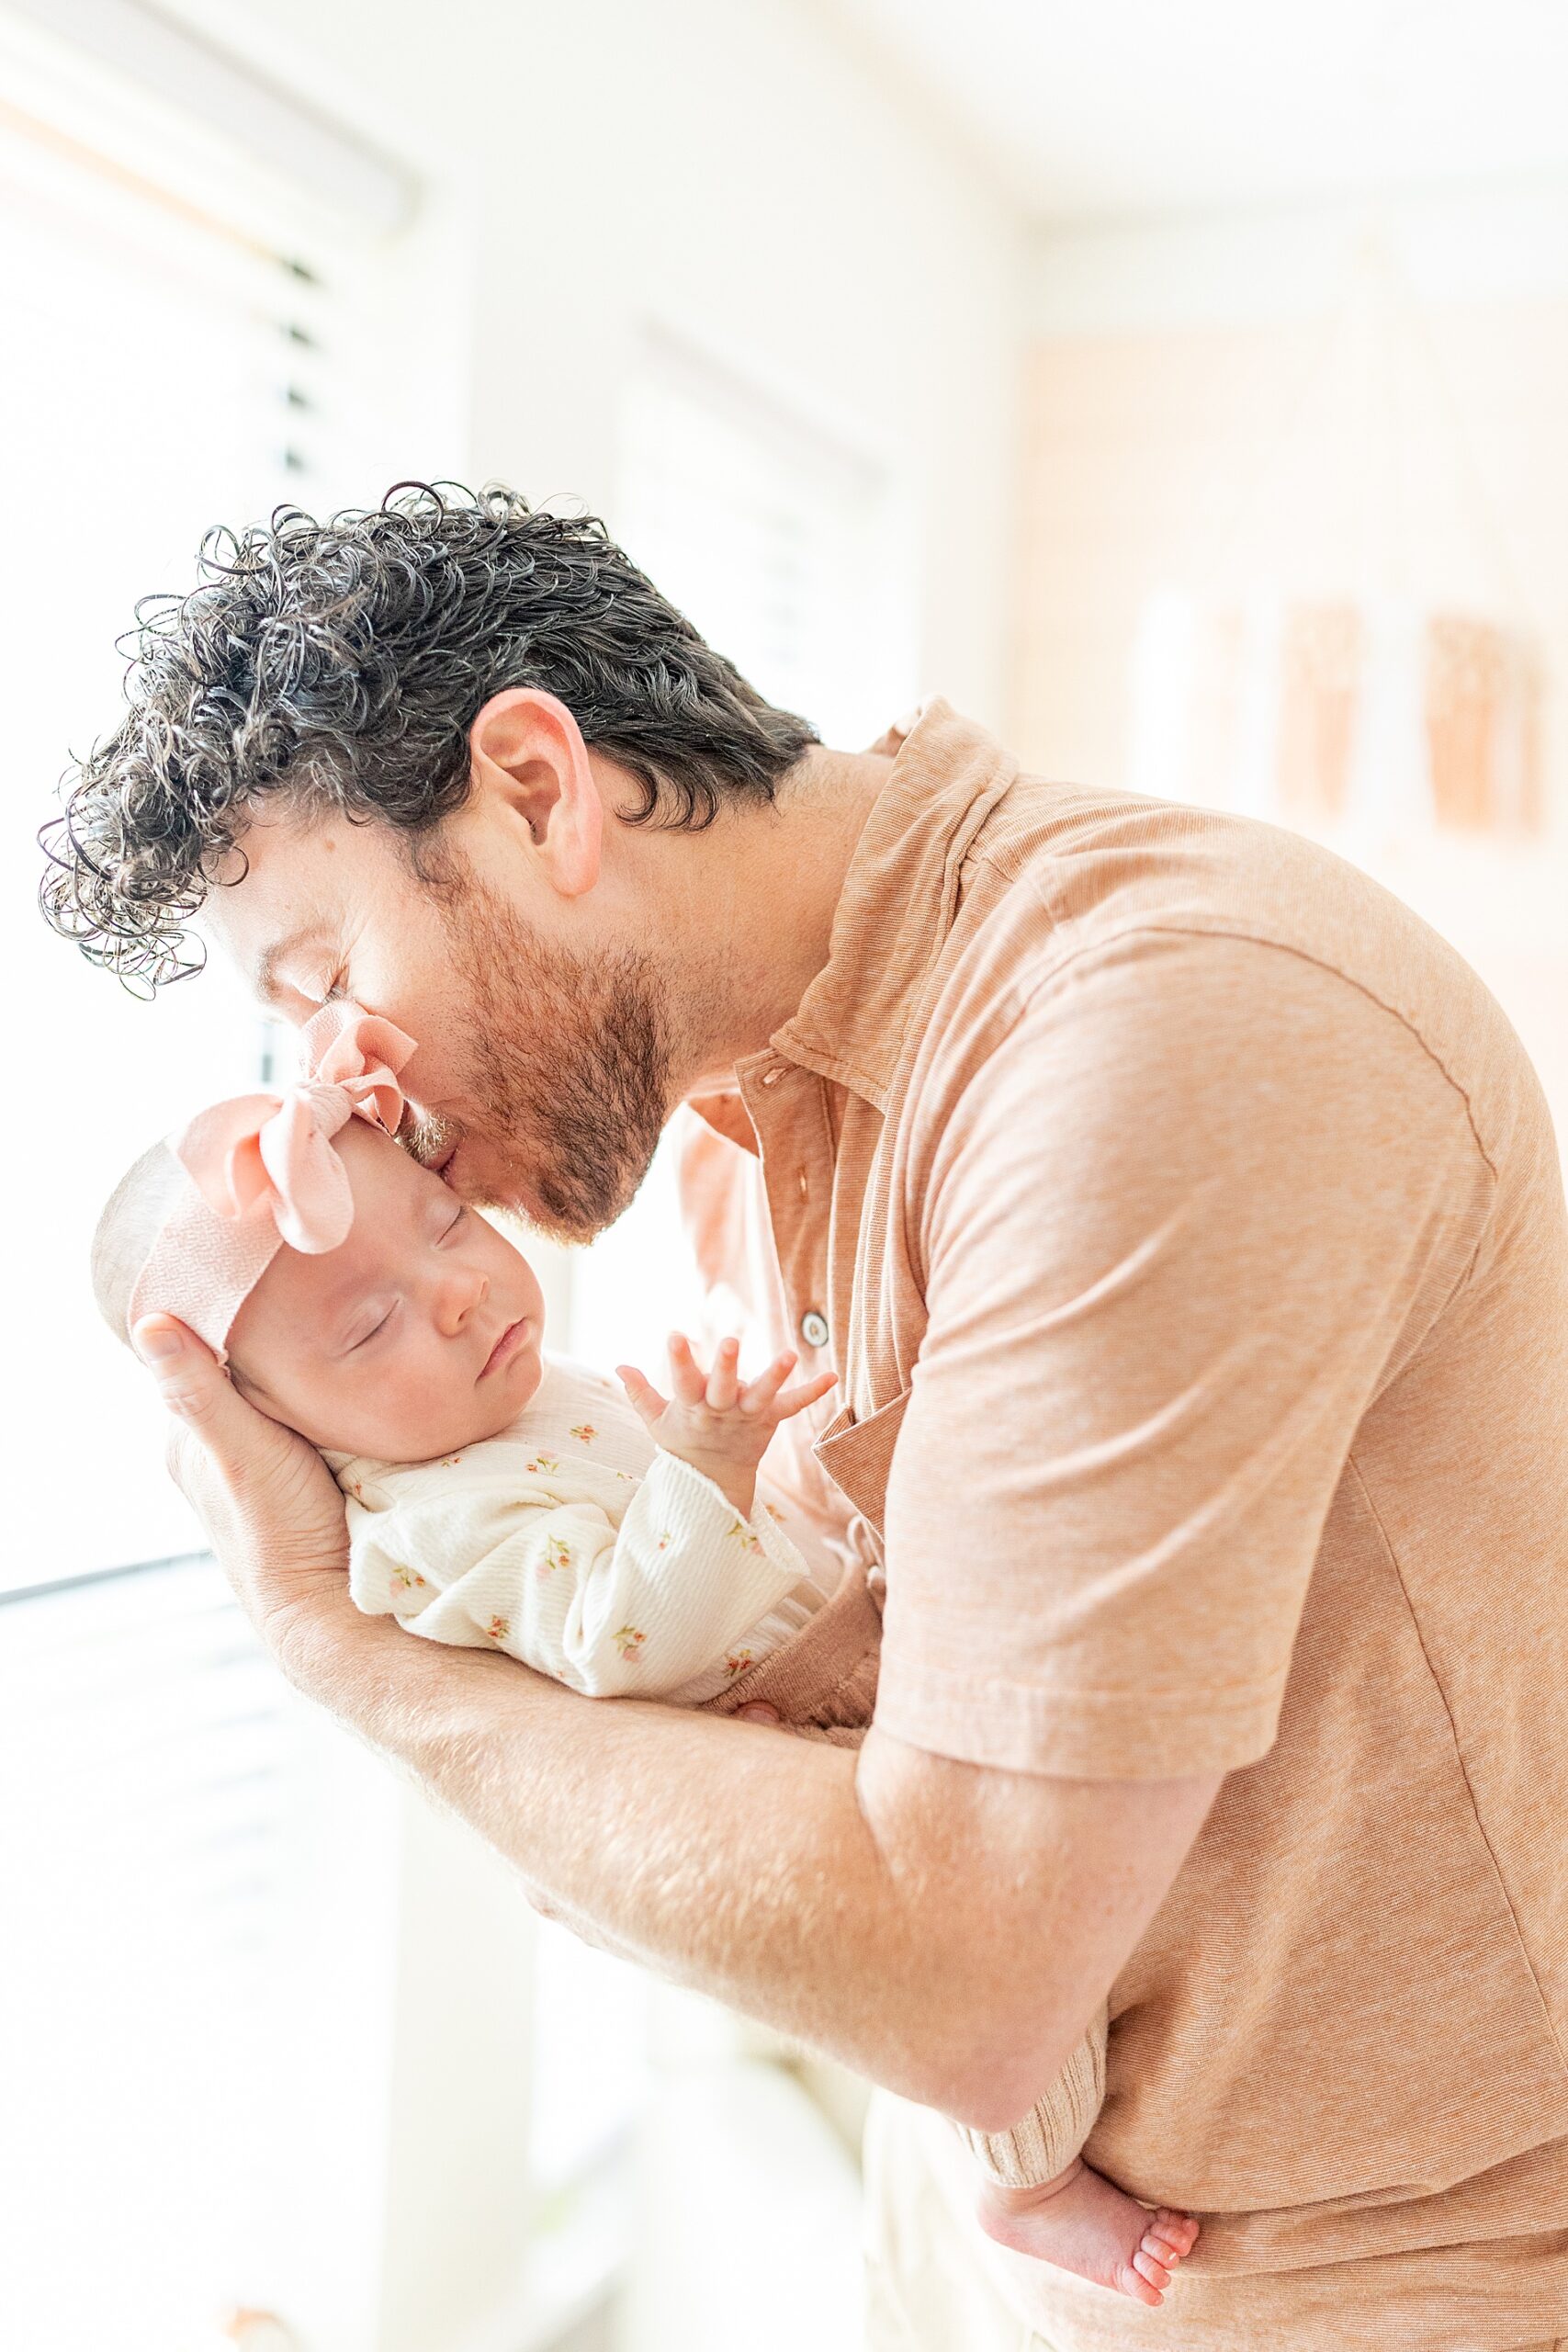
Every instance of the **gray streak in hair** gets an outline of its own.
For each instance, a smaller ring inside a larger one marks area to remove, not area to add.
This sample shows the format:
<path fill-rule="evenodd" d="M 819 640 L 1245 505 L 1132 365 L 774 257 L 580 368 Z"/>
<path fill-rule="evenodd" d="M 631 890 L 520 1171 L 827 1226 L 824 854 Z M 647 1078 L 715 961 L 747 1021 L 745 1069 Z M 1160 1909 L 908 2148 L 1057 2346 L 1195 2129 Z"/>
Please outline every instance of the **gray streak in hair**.
<path fill-rule="evenodd" d="M 818 738 L 808 723 L 767 703 L 630 562 L 597 519 L 541 513 L 508 489 L 400 483 L 378 508 L 316 519 L 290 506 L 242 534 L 216 528 L 202 541 L 197 586 L 183 596 L 144 600 L 128 642 L 127 713 L 117 729 L 66 775 L 63 812 L 39 832 L 48 860 L 39 902 L 52 928 L 142 992 L 201 968 L 187 926 L 232 853 L 265 802 L 397 828 L 415 856 L 470 790 L 469 728 L 486 700 L 507 686 L 546 688 L 570 707 L 586 741 L 635 776 L 644 797 L 628 820 L 700 831 L 728 801 L 773 802 L 781 779 Z"/>

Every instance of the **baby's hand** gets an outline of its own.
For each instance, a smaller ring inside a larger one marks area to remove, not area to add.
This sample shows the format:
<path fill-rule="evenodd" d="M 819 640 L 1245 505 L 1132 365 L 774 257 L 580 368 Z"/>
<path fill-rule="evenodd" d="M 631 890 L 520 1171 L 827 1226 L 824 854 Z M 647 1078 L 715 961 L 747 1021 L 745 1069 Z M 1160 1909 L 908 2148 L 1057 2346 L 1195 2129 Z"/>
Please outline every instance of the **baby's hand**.
<path fill-rule="evenodd" d="M 782 1354 L 754 1380 L 742 1384 L 737 1374 L 739 1342 L 731 1339 L 721 1343 L 709 1374 L 703 1374 L 683 1334 L 673 1333 L 668 1344 L 672 1398 L 663 1397 L 636 1367 L 616 1368 L 630 1400 L 658 1445 L 708 1476 L 745 1517 L 753 1506 L 756 1469 L 779 1423 L 822 1397 L 833 1386 L 833 1374 L 820 1374 L 786 1390 L 783 1385 L 797 1361 L 793 1351 Z"/>

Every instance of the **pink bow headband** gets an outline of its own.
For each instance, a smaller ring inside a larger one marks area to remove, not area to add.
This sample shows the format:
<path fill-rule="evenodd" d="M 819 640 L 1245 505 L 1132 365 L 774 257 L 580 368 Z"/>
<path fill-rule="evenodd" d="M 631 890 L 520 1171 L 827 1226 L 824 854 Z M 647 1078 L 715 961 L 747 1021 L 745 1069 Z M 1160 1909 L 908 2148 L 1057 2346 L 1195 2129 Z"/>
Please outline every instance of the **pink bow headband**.
<path fill-rule="evenodd" d="M 186 1177 L 132 1288 L 129 1327 L 157 1312 L 183 1320 L 225 1362 L 227 1337 L 240 1308 L 283 1245 L 316 1255 L 338 1248 L 350 1231 L 354 1212 L 348 1173 L 331 1140 L 354 1114 L 395 1134 L 404 1102 L 397 1075 L 414 1049 L 413 1041 L 393 1024 L 351 1003 L 333 1003 L 318 1012 L 301 1032 L 307 1076 L 281 1092 L 244 1095 L 209 1106 L 164 1141 Z"/>

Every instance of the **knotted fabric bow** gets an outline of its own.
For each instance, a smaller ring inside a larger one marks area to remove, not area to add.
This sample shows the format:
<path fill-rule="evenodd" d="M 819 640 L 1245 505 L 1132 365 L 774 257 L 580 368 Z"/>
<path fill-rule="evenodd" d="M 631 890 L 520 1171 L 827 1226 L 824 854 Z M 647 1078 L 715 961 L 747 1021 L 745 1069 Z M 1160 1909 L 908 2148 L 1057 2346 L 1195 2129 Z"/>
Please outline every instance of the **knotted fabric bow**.
<path fill-rule="evenodd" d="M 404 1103 L 397 1075 L 415 1047 L 397 1026 L 348 1002 L 323 1008 L 301 1032 L 306 1075 L 280 1093 L 253 1093 L 211 1105 L 164 1141 L 186 1177 L 138 1276 L 129 1309 L 130 1328 L 150 1314 L 167 1313 L 186 1323 L 225 1362 L 227 1335 L 244 1300 L 284 1244 L 305 1254 L 322 1254 L 342 1245 L 353 1224 L 353 1202 L 348 1172 L 332 1140 L 354 1114 L 395 1134 Z"/>

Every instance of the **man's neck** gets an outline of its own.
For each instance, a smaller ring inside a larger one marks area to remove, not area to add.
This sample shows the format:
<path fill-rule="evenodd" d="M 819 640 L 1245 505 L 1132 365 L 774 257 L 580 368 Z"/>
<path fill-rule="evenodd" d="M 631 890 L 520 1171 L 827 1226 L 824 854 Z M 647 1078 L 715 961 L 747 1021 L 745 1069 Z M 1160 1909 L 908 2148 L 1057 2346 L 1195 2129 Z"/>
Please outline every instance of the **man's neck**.
<path fill-rule="evenodd" d="M 873 805 L 891 773 L 892 761 L 880 753 L 844 753 L 817 747 L 799 763 L 771 808 L 742 808 L 717 821 L 708 836 L 717 854 L 704 878 L 711 892 L 701 911 L 706 985 L 687 994 L 691 1028 L 681 1091 L 689 1099 L 734 1090 L 736 1064 L 761 1048 L 795 1011 L 829 958 L 833 922 L 852 858 Z"/>

